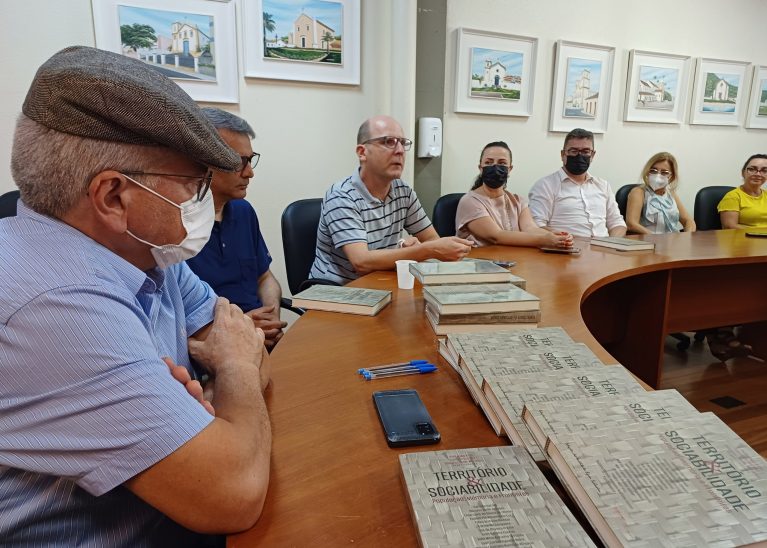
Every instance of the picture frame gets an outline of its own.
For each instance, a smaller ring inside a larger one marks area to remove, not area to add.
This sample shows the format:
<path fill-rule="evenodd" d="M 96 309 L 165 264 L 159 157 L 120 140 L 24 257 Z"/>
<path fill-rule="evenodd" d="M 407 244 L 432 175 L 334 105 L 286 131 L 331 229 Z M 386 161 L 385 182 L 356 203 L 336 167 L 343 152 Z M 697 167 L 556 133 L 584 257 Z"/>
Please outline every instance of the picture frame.
<path fill-rule="evenodd" d="M 242 0 L 243 47 L 245 77 L 352 85 L 360 85 L 360 37 L 361 31 L 360 0 Z"/>
<path fill-rule="evenodd" d="M 745 127 L 752 129 L 767 129 L 767 66 L 760 66 L 756 65 L 753 70 L 751 90 L 748 113 L 746 120 Z"/>
<path fill-rule="evenodd" d="M 239 99 L 239 89 L 234 0 L 122 0 L 92 0 L 96 47 L 142 60 L 170 77 L 196 101 L 206 102 L 237 103 Z"/>
<path fill-rule="evenodd" d="M 736 126 L 740 124 L 748 82 L 747 83 L 749 63 L 745 62 L 702 58 L 697 58 L 693 95 L 690 112 L 690 124 L 695 124 L 729 126 Z"/>
<path fill-rule="evenodd" d="M 627 80 L 624 110 L 624 121 L 678 124 L 683 123 L 687 110 L 687 103 L 689 96 L 689 85 L 692 61 L 690 56 L 677 55 L 637 50 L 630 50 L 629 69 Z"/>
<path fill-rule="evenodd" d="M 615 51 L 614 47 L 558 40 L 556 44 L 556 50 L 549 130 L 555 132 L 568 132 L 577 127 L 597 133 L 603 133 L 607 130 Z"/>
<path fill-rule="evenodd" d="M 531 116 L 533 107 L 538 39 L 534 38 L 458 27 L 456 41 L 457 47 L 454 95 L 454 112 L 460 112 L 512 116 Z"/>

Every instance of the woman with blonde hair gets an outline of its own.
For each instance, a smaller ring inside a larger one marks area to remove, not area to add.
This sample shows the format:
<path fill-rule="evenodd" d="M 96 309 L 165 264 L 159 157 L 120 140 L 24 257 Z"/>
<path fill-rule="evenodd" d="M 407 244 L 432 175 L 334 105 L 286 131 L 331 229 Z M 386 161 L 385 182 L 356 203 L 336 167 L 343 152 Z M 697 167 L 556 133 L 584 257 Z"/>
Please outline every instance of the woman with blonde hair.
<path fill-rule="evenodd" d="M 642 183 L 630 191 L 628 198 L 626 212 L 627 230 L 633 233 L 646 234 L 676 232 L 682 231 L 691 232 L 696 230 L 695 222 L 679 199 L 676 190 L 678 183 L 678 164 L 673 155 L 667 152 L 661 152 L 652 156 L 645 165 L 642 171 Z"/>

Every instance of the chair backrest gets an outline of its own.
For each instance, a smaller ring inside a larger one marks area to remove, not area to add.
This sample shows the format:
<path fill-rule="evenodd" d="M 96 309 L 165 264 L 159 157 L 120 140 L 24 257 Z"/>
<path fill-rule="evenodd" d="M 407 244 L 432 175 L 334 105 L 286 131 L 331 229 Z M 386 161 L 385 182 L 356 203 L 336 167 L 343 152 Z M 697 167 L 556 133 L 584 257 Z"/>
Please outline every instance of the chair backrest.
<path fill-rule="evenodd" d="M 435 204 L 432 217 L 432 222 L 437 232 L 441 237 L 452 236 L 456 234 L 455 222 L 458 203 L 465 193 L 451 193 L 440 197 Z"/>
<path fill-rule="evenodd" d="M 315 257 L 317 233 L 321 211 L 322 199 L 317 198 L 299 200 L 292 203 L 284 210 L 281 219 L 282 238 L 288 285 L 292 295 L 298 294 L 301 283 L 308 279 L 310 270 Z"/>
<path fill-rule="evenodd" d="M 17 211 L 17 202 L 20 196 L 19 190 L 12 190 L 0 196 L 0 218 L 15 216 Z"/>
<path fill-rule="evenodd" d="M 719 214 L 717 210 L 717 206 L 725 194 L 735 188 L 731 186 L 709 186 L 702 188 L 697 192 L 694 203 L 694 220 L 696 224 L 697 230 L 717 230 L 722 228 Z"/>
<path fill-rule="evenodd" d="M 621 214 L 625 219 L 627 204 L 628 196 L 631 190 L 640 185 L 636 184 L 626 184 L 619 188 L 616 192 L 615 198 L 619 208 Z"/>

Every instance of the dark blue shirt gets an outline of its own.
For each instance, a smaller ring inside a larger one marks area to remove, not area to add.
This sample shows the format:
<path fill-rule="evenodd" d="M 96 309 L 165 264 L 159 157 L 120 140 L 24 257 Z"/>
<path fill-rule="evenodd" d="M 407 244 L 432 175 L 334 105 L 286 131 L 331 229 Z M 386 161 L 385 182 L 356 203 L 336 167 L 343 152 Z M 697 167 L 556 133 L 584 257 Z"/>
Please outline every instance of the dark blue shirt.
<path fill-rule="evenodd" d="M 258 294 L 258 280 L 268 270 L 272 260 L 260 230 L 259 223 L 255 210 L 245 199 L 231 200 L 224 206 L 222 222 L 215 222 L 209 242 L 198 255 L 186 262 L 200 278 L 208 283 L 219 296 L 223 296 L 246 312 L 263 306 Z"/>

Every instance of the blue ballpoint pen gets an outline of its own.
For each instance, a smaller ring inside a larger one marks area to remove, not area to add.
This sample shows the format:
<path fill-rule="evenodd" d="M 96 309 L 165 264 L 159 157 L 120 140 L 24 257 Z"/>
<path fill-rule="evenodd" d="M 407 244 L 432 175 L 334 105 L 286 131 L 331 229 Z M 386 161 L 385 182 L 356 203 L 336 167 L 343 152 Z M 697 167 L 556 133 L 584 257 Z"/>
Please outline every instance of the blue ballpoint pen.
<path fill-rule="evenodd" d="M 430 373 L 437 370 L 437 366 L 430 364 L 407 370 L 401 370 L 389 372 L 377 373 L 363 372 L 362 375 L 367 380 L 372 380 L 378 378 L 386 378 L 404 375 L 421 374 Z"/>
<path fill-rule="evenodd" d="M 362 373 L 364 371 L 373 371 L 392 368 L 403 366 L 411 366 L 424 365 L 429 363 L 427 360 L 421 359 L 419 360 L 414 360 L 406 362 L 394 363 L 371 367 L 363 368 L 358 369 L 358 373 Z"/>

